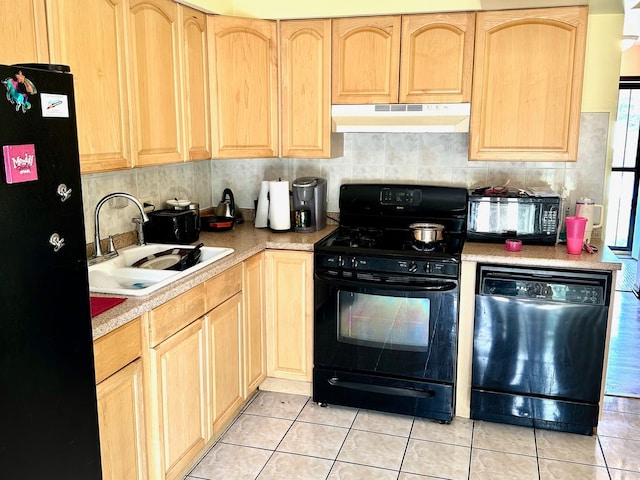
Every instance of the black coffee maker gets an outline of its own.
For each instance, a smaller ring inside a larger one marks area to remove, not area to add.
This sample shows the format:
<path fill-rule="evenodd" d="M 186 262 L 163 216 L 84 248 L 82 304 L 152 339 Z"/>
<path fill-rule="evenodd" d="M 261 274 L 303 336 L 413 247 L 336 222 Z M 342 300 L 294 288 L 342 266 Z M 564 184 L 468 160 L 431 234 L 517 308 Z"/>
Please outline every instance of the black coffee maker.
<path fill-rule="evenodd" d="M 307 233 L 321 230 L 326 227 L 327 201 L 327 184 L 326 179 L 317 177 L 302 177 L 294 180 L 292 184 L 293 206 L 293 221 L 294 231 L 299 232 Z"/>

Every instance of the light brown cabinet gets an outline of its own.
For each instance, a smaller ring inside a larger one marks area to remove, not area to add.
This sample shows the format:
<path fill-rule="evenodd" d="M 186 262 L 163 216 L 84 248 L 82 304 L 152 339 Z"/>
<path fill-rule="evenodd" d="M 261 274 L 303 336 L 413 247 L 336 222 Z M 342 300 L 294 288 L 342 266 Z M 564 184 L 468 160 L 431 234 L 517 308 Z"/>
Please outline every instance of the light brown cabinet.
<path fill-rule="evenodd" d="M 0 2 L 0 30 L 4 39 L 3 47 L 0 51 L 0 64 L 8 65 L 24 62 L 32 63 L 36 62 L 43 63 L 48 63 L 49 59 L 47 36 L 47 23 L 45 11 L 45 0 L 27 0 L 18 3 L 9 1 Z"/>
<path fill-rule="evenodd" d="M 210 384 L 210 430 L 213 435 L 221 431 L 244 403 L 244 339 L 242 286 L 243 278 L 243 265 L 237 265 L 205 283 L 205 290 L 207 313 L 208 336 L 210 347 L 210 355 L 208 360 Z"/>
<path fill-rule="evenodd" d="M 470 160 L 547 161 L 576 161 L 577 155 L 587 19 L 587 7 L 560 8 L 479 12 L 477 16 L 470 136 Z"/>
<path fill-rule="evenodd" d="M 181 70 L 183 74 L 183 92 L 185 99 L 185 116 L 184 129 L 187 154 L 187 160 L 212 159 L 211 140 L 211 131 L 209 93 L 209 73 L 207 49 L 206 15 L 202 12 L 183 6 L 179 6 L 179 10 L 182 20 L 182 42 L 183 64 Z"/>
<path fill-rule="evenodd" d="M 226 428 L 269 373 L 273 377 L 310 382 L 312 373 L 313 297 L 313 255 L 311 251 L 268 251 L 259 253 L 164 303 L 94 342 L 102 452 L 105 479 L 132 480 L 150 479 L 171 480 L 184 476 L 215 438 Z"/>
<path fill-rule="evenodd" d="M 162 476 L 157 478 L 173 479 L 178 478 L 185 466 L 203 449 L 208 438 L 206 419 L 207 419 L 206 370 L 207 366 L 206 353 L 206 332 L 203 317 L 192 323 L 151 350 L 151 367 L 154 373 L 153 380 L 156 384 L 157 420 L 159 425 L 160 443 L 162 450 Z"/>
<path fill-rule="evenodd" d="M 102 472 L 104 480 L 142 480 L 147 478 L 144 436 L 142 368 L 142 360 L 135 360 L 121 370 L 97 385 L 100 441 L 101 447 Z"/>
<path fill-rule="evenodd" d="M 142 380 L 143 374 L 141 355 L 141 322 L 139 317 L 94 342 L 94 353 L 96 372 L 98 411 L 102 466 L 103 480 L 143 480 L 148 478 L 147 471 L 143 384 Z"/>
<path fill-rule="evenodd" d="M 81 172 L 87 173 L 120 169 L 131 167 L 130 134 L 129 112 L 131 97 L 137 95 L 132 90 L 132 83 L 126 61 L 127 41 L 126 2 L 122 0 L 87 0 L 81 3 L 74 0 L 47 0 L 50 52 L 51 62 L 69 65 L 73 73 Z"/>
<path fill-rule="evenodd" d="M 278 157 L 278 102 L 277 67 L 277 38 L 275 21 L 219 16 L 208 16 L 207 22 L 211 87 L 211 111 L 213 138 L 213 157 L 218 158 Z"/>
<path fill-rule="evenodd" d="M 178 16 L 178 4 L 170 0 L 131 0 L 129 9 L 131 76 L 123 87 L 132 90 L 133 124 L 133 145 L 135 153 L 135 165 L 142 166 L 181 162 L 185 158 L 183 135 L 183 115 L 184 87 L 181 80 L 180 43 L 180 24 Z"/>
<path fill-rule="evenodd" d="M 471 78 L 473 62 L 473 49 L 475 13 L 471 12 L 456 13 L 347 18 L 333 19 L 332 102 L 336 104 L 411 103 L 468 102 L 471 96 Z"/>
<path fill-rule="evenodd" d="M 217 158 L 257 158 L 278 156 L 300 158 L 329 158 L 343 154 L 343 135 L 331 134 L 330 64 L 331 20 L 280 21 L 278 29 L 273 21 L 215 16 L 209 18 L 209 50 L 213 144 L 213 156 Z M 278 45 L 281 53 L 277 58 Z"/>
<path fill-rule="evenodd" d="M 211 344 L 210 371 L 212 390 L 211 394 L 213 410 L 211 414 L 212 431 L 214 435 L 222 430 L 244 403 L 244 368 L 242 293 L 239 292 L 208 313 L 209 336 Z"/>
<path fill-rule="evenodd" d="M 177 478 L 203 448 L 209 437 L 208 419 L 207 370 L 207 347 L 205 321 L 205 290 L 202 284 L 155 308 L 149 313 L 148 342 L 149 340 L 147 389 L 149 398 L 147 409 L 150 416 L 149 441 L 150 478 L 163 479 Z"/>
<path fill-rule="evenodd" d="M 244 330 L 245 398 L 249 397 L 258 387 L 266 377 L 266 355 L 265 284 L 265 266 L 264 253 L 261 252 L 244 261 L 243 289 L 244 309 Z"/>
<path fill-rule="evenodd" d="M 313 358 L 313 253 L 300 251 L 266 250 L 265 255 L 267 321 L 267 373 L 269 377 L 310 382 L 312 378 Z"/>
<path fill-rule="evenodd" d="M 211 133 L 210 129 L 208 67 L 206 47 L 206 14 L 167 0 L 89 0 L 82 2 L 67 0 L 46 0 L 51 61 L 69 65 L 74 76 L 81 169 L 83 173 L 97 172 L 129 168 L 134 165 L 143 166 L 211 158 Z"/>
<path fill-rule="evenodd" d="M 475 27 L 475 13 L 471 12 L 456 13 L 428 14 L 402 16 L 402 24 L 400 58 L 400 74 L 399 103 L 470 102 L 471 97 L 474 35 Z"/>
<path fill-rule="evenodd" d="M 373 17 L 338 18 L 333 20 L 332 57 L 332 104 L 398 103 L 398 78 L 400 51 L 401 16 L 380 16 Z"/>
<path fill-rule="evenodd" d="M 167 479 L 181 478 L 197 459 L 213 436 L 221 432 L 241 408 L 245 400 L 243 285 L 243 265 L 239 264 L 152 310 L 148 315 L 148 380 L 146 384 L 150 399 L 146 408 L 152 418 L 149 429 L 150 478 Z"/>
<path fill-rule="evenodd" d="M 343 155 L 343 135 L 331 133 L 331 19 L 321 20 L 295 20 L 279 22 L 280 69 L 281 115 L 280 131 L 281 137 L 281 156 L 297 158 L 328 158 Z"/>

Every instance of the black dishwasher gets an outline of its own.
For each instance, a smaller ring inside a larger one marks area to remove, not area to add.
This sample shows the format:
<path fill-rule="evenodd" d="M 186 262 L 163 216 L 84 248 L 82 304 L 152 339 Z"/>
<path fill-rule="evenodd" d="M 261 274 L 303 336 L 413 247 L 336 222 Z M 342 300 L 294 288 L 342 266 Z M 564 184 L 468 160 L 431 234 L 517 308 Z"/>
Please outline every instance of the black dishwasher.
<path fill-rule="evenodd" d="M 570 270 L 479 265 L 477 273 L 472 374 L 471 417 L 475 419 L 577 433 L 592 434 L 598 420 L 598 405 L 600 397 L 609 301 L 611 289 L 611 272 L 601 271 Z"/>

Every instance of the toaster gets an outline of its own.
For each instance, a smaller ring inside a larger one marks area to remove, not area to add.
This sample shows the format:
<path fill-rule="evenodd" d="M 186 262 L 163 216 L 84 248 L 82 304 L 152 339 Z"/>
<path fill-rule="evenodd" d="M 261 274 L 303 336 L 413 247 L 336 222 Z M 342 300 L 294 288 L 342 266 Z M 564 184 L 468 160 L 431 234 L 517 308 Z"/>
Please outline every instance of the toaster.
<path fill-rule="evenodd" d="M 143 229 L 145 241 L 152 243 L 185 244 L 189 244 L 198 240 L 200 231 L 199 223 L 200 219 L 196 210 L 180 210 L 166 209 L 148 212 L 149 221 L 143 225 Z"/>

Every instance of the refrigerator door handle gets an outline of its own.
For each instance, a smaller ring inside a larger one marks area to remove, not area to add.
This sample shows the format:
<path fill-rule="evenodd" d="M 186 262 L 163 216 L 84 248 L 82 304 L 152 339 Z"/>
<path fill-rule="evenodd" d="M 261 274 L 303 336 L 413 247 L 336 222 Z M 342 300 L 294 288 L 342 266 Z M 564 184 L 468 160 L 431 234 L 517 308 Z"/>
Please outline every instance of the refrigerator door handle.
<path fill-rule="evenodd" d="M 50 236 L 49 241 L 49 243 L 54 246 L 54 252 L 58 252 L 61 248 L 65 246 L 65 241 L 63 237 L 61 237 L 58 233 L 54 233 Z"/>
<path fill-rule="evenodd" d="M 60 184 L 57 188 L 57 194 L 61 197 L 61 201 L 64 202 L 71 197 L 72 189 L 68 188 L 64 183 Z"/>

